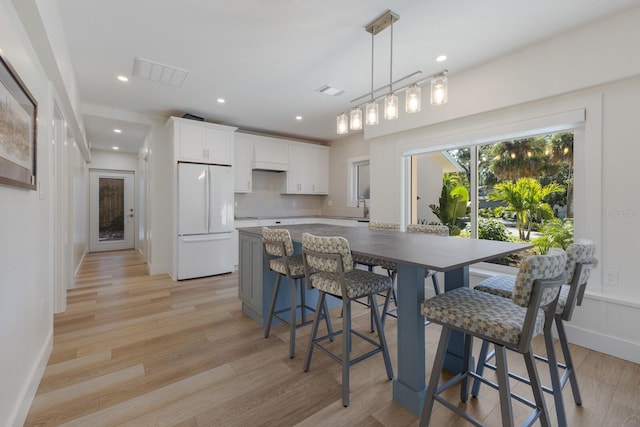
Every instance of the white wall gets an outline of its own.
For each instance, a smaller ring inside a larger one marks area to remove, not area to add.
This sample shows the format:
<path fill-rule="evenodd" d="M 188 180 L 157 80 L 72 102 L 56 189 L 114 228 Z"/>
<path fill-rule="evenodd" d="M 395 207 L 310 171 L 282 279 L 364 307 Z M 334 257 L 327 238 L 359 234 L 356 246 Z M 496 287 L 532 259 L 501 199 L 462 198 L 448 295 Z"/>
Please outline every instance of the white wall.
<path fill-rule="evenodd" d="M 51 81 L 62 81 L 60 70 L 51 75 L 50 63 L 41 61 L 39 54 L 45 47 L 37 36 L 48 17 L 39 13 L 34 0 L 19 1 L 0 0 L 0 37 L 3 53 L 38 102 L 37 191 L 25 190 L 0 185 L 0 295 L 0 340 L 2 347 L 0 354 L 0 376 L 2 383 L 0 390 L 0 425 L 23 425 L 52 348 L 54 296 L 54 217 L 62 208 L 69 214 L 59 223 L 63 228 L 60 233 L 72 241 L 61 242 L 64 247 L 74 247 L 63 256 L 62 264 L 71 271 L 86 247 L 85 214 L 80 206 L 86 199 L 75 204 L 75 197 L 81 197 L 86 187 L 86 168 L 82 151 L 73 139 L 83 146 L 85 137 L 78 132 L 77 112 L 71 107 L 73 103 L 68 93 L 59 91 Z M 63 131 L 61 140 L 54 140 L 54 98 L 60 107 L 71 134 L 70 140 Z M 57 63 L 71 70 L 71 64 L 62 53 Z M 60 192 L 69 195 L 56 206 L 54 199 Z M 25 21 L 36 26 L 35 30 L 28 32 L 22 25 Z M 75 87 L 75 82 L 69 81 L 67 87 Z M 63 283 L 62 293 L 68 283 Z"/>
<path fill-rule="evenodd" d="M 75 276 L 88 249 L 88 226 L 89 174 L 88 165 L 74 142 L 75 154 L 73 161 L 73 219 L 73 272 Z"/>
<path fill-rule="evenodd" d="M 636 141 L 640 131 L 637 113 L 640 109 L 640 56 L 621 52 L 635 52 L 635 40 L 640 39 L 640 8 L 580 29 L 460 74 L 450 76 L 449 105 L 416 118 L 411 114 L 369 129 L 371 162 L 372 166 L 372 211 L 377 216 L 398 221 L 403 217 L 403 154 L 426 147 L 436 148 L 476 141 L 491 127 L 497 132 L 518 126 L 523 120 L 534 124 L 540 117 L 580 109 L 586 110 L 585 128 L 576 135 L 584 144 L 576 148 L 576 237 L 592 238 L 597 242 L 600 267 L 592 277 L 584 307 L 577 311 L 570 325 L 570 338 L 578 344 L 640 363 L 640 337 L 634 327 L 640 317 L 640 287 L 635 279 L 635 264 L 638 254 L 633 243 L 640 240 L 640 198 L 634 196 L 634 179 L 627 178 L 635 171 L 640 148 Z M 604 286 L 601 273 L 609 268 L 619 272 L 618 286 Z"/>
<path fill-rule="evenodd" d="M 138 154 L 126 153 L 113 151 L 91 150 L 91 162 L 88 167 L 91 169 L 118 170 L 119 171 L 129 171 L 138 172 Z"/>
<path fill-rule="evenodd" d="M 168 131 L 163 124 L 158 123 L 152 127 L 148 137 L 149 148 L 148 161 L 149 203 L 148 207 L 149 237 L 148 247 L 149 253 L 148 263 L 150 275 L 168 273 L 173 264 L 172 253 L 174 223 L 173 222 L 174 212 L 171 198 L 173 193 L 172 188 L 175 184 L 173 178 L 175 166 L 172 161 L 173 155 L 173 148 Z"/>
<path fill-rule="evenodd" d="M 350 172 L 349 163 L 350 159 L 369 157 L 369 142 L 364 139 L 363 132 L 358 132 L 330 143 L 330 158 L 329 193 L 323 202 L 322 211 L 322 215 L 336 216 L 359 217 L 363 215 L 363 208 L 349 205 L 349 176 Z M 370 216 L 375 219 L 376 212 L 371 211 Z"/>

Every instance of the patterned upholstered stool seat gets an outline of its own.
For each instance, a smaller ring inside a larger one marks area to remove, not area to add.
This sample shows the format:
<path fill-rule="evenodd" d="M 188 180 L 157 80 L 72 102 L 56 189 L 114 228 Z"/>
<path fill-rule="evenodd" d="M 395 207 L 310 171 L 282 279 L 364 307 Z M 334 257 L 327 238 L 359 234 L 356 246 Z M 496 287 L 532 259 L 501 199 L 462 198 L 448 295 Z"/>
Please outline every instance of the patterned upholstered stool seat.
<path fill-rule="evenodd" d="M 581 399 L 574 367 L 564 326 L 564 321 L 570 321 L 575 305 L 581 305 L 582 299 L 591 271 L 597 264 L 595 257 L 596 248 L 594 242 L 584 239 L 579 239 L 567 248 L 567 261 L 565 267 L 567 275 L 567 283 L 561 287 L 555 310 L 555 323 L 565 363 L 558 363 L 553 352 L 553 337 L 551 331 L 551 322 L 544 330 L 545 342 L 548 357 L 534 355 L 537 360 L 549 363 L 550 371 L 551 387 L 543 386 L 543 390 L 553 395 L 555 403 L 558 425 L 563 426 L 567 425 L 562 393 L 553 390 L 562 390 L 567 382 L 571 383 L 575 403 L 581 405 Z M 511 298 L 515 285 L 516 277 L 507 275 L 497 275 L 484 280 L 475 286 L 476 290 L 501 297 L 505 299 Z M 492 369 L 497 368 L 489 362 L 495 354 L 488 351 L 488 342 L 485 341 L 482 346 L 476 371 L 481 376 L 485 367 Z M 472 396 L 478 396 L 481 385 L 480 381 L 474 381 L 472 392 Z M 510 372 L 511 377 L 528 384 L 529 379 Z M 555 365 L 564 370 L 561 378 Z"/>
<path fill-rule="evenodd" d="M 289 274 L 293 277 L 304 277 L 304 264 L 301 255 L 293 255 L 295 256 L 290 256 L 285 259 L 284 257 L 276 258 L 269 260 L 269 268 L 274 271 L 286 276 L 288 275 L 287 270 L 288 266 Z"/>
<path fill-rule="evenodd" d="M 357 254 L 353 254 L 353 262 L 357 265 L 362 265 L 367 267 L 370 272 L 376 267 L 380 267 L 386 270 L 388 275 L 394 283 L 397 275 L 397 263 L 389 260 L 362 255 Z M 378 305 L 383 307 L 382 316 L 382 324 L 384 325 L 387 314 L 396 317 L 394 313 L 397 309 L 396 301 L 395 288 L 393 287 L 384 293 L 378 292 L 384 301 Z M 374 230 L 400 231 L 400 224 L 396 222 L 370 221 L 367 228 Z M 357 303 L 368 306 L 368 301 L 355 300 Z M 370 319 L 371 331 L 374 331 L 374 318 Z M 390 303 L 393 299 L 394 305 L 392 309 Z"/>
<path fill-rule="evenodd" d="M 457 329 L 473 332 L 475 336 L 484 337 L 517 346 L 520 341 L 523 325 L 528 308 L 514 304 L 511 300 L 486 293 L 482 293 L 470 288 L 459 288 L 443 294 L 432 302 L 425 302 L 422 306 L 423 314 L 431 320 L 437 323 L 445 323 Z M 535 319 L 533 333 L 537 335 L 543 332 L 544 320 L 544 312 L 539 310 Z"/>
<path fill-rule="evenodd" d="M 449 236 L 449 227 L 444 225 L 426 224 L 408 224 L 406 230 L 407 232 L 412 233 L 421 233 L 442 236 Z M 425 278 L 431 277 L 434 291 L 435 295 L 439 295 L 441 291 L 438 280 L 437 272 L 433 270 L 428 270 L 428 268 L 425 272 Z M 425 320 L 425 325 L 428 325 L 431 321 Z"/>
<path fill-rule="evenodd" d="M 506 352 L 507 348 L 522 354 L 526 365 L 535 402 L 523 401 L 532 407 L 533 411 L 528 420 L 532 423 L 538 418 L 543 427 L 551 425 L 531 348 L 531 339 L 543 331 L 547 324 L 552 322 L 559 290 L 566 278 L 565 267 L 567 256 L 563 250 L 553 248 L 548 254 L 529 256 L 522 261 L 510 299 L 466 288 L 459 288 L 433 297 L 422 304 L 422 312 L 429 320 L 442 326 L 441 335 L 428 386 L 420 426 L 429 425 L 436 400 L 474 425 L 483 425 L 478 420 L 441 396 L 444 391 L 457 384 L 461 384 L 460 398 L 464 403 L 469 397 L 469 379 L 477 379 L 492 385 L 499 390 L 502 426 L 514 426 Z M 495 344 L 498 384 L 493 383 L 477 374 L 471 367 L 472 346 L 474 336 Z M 462 371 L 443 384 L 438 385 L 452 331 L 464 332 L 464 357 Z"/>
<path fill-rule="evenodd" d="M 275 319 L 289 326 L 290 332 L 290 349 L 289 354 L 291 358 L 295 357 L 296 329 L 311 323 L 311 319 L 307 319 L 307 313 L 314 313 L 315 309 L 307 305 L 305 301 L 305 289 L 301 282 L 305 276 L 304 263 L 301 255 L 294 255 L 293 243 L 288 230 L 284 229 L 271 229 L 264 226 L 262 230 L 263 238 L 263 251 L 266 265 L 268 265 L 270 270 L 277 273 L 269 312 L 264 334 L 265 339 L 269 337 L 273 321 Z M 276 308 L 282 277 L 289 279 L 291 283 L 290 291 L 291 295 L 289 306 L 281 309 Z M 300 304 L 296 303 L 296 291 L 300 290 Z M 330 319 L 324 316 L 327 327 L 331 331 Z M 301 316 L 301 321 L 297 322 L 297 313 L 299 309 Z"/>
<path fill-rule="evenodd" d="M 375 296 L 379 292 L 388 292 L 393 287 L 393 281 L 389 276 L 377 274 L 373 272 L 354 269 L 352 256 L 348 242 L 345 238 L 337 236 L 325 237 L 303 233 L 303 257 L 306 277 L 309 284 L 320 291 L 316 312 L 329 317 L 325 302 L 326 295 L 332 295 L 342 300 L 342 330 L 334 332 L 330 330 L 323 336 L 318 336 L 319 316 L 314 320 L 303 371 L 309 371 L 313 351 L 316 347 L 342 365 L 342 402 L 345 407 L 349 405 L 349 372 L 352 365 L 378 353 L 382 353 L 388 379 L 394 378 L 383 326 Z M 367 297 L 378 340 L 374 339 L 351 328 L 351 302 L 363 297 Z M 372 350 L 352 358 L 352 334 L 371 344 Z M 336 354 L 321 344 L 325 341 L 333 339 L 338 334 L 342 334 L 342 355 Z"/>

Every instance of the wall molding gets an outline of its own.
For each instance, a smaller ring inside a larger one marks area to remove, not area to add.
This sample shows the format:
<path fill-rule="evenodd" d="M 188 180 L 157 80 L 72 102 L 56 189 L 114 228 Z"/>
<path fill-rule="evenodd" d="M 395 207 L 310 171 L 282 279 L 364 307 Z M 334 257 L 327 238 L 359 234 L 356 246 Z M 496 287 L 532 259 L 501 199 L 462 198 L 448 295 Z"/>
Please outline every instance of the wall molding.
<path fill-rule="evenodd" d="M 622 338 L 607 335 L 580 327 L 570 322 L 566 322 L 565 327 L 570 343 L 577 345 L 628 361 L 635 363 L 640 364 L 640 343 L 631 342 Z"/>
<path fill-rule="evenodd" d="M 19 427 L 24 425 L 40 383 L 45 371 L 48 361 L 53 349 L 53 329 L 51 329 L 44 343 L 25 383 L 23 389 L 16 400 L 15 406 L 8 421 L 8 426 L 12 426 Z"/>

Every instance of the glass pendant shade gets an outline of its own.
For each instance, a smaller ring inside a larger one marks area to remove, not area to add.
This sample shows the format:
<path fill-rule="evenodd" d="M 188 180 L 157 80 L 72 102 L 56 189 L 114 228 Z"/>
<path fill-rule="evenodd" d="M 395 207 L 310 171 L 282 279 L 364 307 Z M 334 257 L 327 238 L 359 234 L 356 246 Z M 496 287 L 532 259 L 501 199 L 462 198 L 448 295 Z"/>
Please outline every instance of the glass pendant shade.
<path fill-rule="evenodd" d="M 409 113 L 421 112 L 421 88 L 416 84 L 412 84 L 414 85 L 409 86 L 406 92 L 405 112 Z"/>
<path fill-rule="evenodd" d="M 441 105 L 447 103 L 448 99 L 448 92 L 447 77 L 444 75 L 439 75 L 434 77 L 431 81 L 431 105 Z"/>
<path fill-rule="evenodd" d="M 391 94 L 386 95 L 384 101 L 384 119 L 388 120 L 398 119 L 398 97 L 393 93 L 389 93 Z"/>
<path fill-rule="evenodd" d="M 348 119 L 346 113 L 342 113 L 337 116 L 337 134 L 343 135 L 348 133 Z"/>
<path fill-rule="evenodd" d="M 366 115 L 366 124 L 369 125 L 377 125 L 379 121 L 378 116 L 378 106 L 376 102 L 375 101 L 371 101 L 371 102 L 367 104 L 365 109 Z"/>
<path fill-rule="evenodd" d="M 362 129 L 362 109 L 358 107 L 355 108 L 350 111 L 350 129 L 353 130 L 358 130 Z"/>

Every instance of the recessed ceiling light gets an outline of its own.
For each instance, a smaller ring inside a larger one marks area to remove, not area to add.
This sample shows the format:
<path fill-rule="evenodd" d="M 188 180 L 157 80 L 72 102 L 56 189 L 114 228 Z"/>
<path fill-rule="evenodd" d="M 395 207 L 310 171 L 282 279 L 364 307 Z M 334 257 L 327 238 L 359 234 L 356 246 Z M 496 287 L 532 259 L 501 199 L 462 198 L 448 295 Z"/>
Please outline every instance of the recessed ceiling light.
<path fill-rule="evenodd" d="M 118 128 L 114 129 L 113 130 L 114 133 L 118 133 L 118 134 L 122 133 L 122 130 L 120 129 L 116 129 Z"/>
<path fill-rule="evenodd" d="M 226 102 L 227 101 L 223 98 L 217 98 L 217 102 L 222 104 Z"/>
<path fill-rule="evenodd" d="M 296 116 L 295 119 L 299 121 L 300 121 L 304 118 L 301 116 Z"/>
<path fill-rule="evenodd" d="M 128 82 L 129 78 L 123 75 L 118 75 L 117 78 L 119 81 L 124 82 Z"/>
<path fill-rule="evenodd" d="M 443 62 L 447 60 L 447 56 L 445 55 L 438 55 L 440 56 L 436 57 L 436 61 L 439 62 Z"/>
<path fill-rule="evenodd" d="M 115 150 L 119 150 L 119 147 L 117 146 L 113 146 L 112 149 Z"/>

